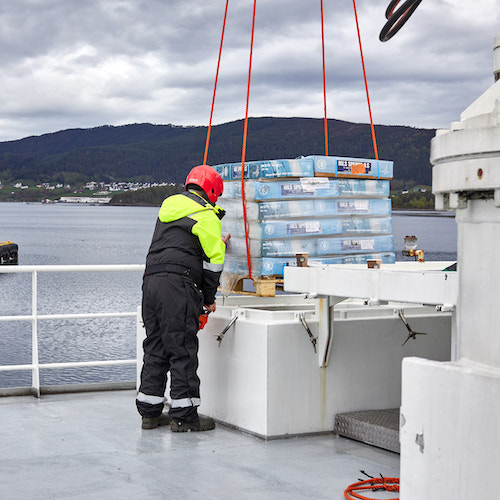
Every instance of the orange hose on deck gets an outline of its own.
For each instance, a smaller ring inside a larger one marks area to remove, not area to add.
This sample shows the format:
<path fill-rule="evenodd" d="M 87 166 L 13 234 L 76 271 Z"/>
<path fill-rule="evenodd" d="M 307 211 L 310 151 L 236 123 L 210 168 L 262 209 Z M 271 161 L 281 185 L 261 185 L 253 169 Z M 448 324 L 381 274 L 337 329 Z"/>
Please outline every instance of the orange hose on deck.
<path fill-rule="evenodd" d="M 345 499 L 350 500 L 356 499 L 363 500 L 374 500 L 382 497 L 378 496 L 374 497 L 369 497 L 357 492 L 376 491 L 399 492 L 399 478 L 373 478 L 355 483 L 349 486 L 344 492 Z M 392 500 L 399 500 L 399 497 L 392 497 Z"/>

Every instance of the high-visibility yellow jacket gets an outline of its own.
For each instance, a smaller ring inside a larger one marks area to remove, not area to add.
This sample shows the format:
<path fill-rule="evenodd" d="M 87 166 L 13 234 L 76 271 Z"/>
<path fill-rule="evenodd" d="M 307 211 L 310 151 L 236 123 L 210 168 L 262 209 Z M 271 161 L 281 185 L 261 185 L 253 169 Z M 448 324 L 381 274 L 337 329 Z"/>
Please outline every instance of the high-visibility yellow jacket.
<path fill-rule="evenodd" d="M 204 304 L 209 305 L 215 302 L 215 296 L 223 266 L 226 246 L 221 237 L 221 222 L 224 212 L 220 207 L 206 200 L 194 191 L 188 191 L 180 194 L 173 195 L 165 199 L 159 211 L 158 218 L 146 262 L 146 274 L 153 272 L 162 272 L 164 264 L 166 272 L 179 269 L 193 280 L 204 294 Z"/>

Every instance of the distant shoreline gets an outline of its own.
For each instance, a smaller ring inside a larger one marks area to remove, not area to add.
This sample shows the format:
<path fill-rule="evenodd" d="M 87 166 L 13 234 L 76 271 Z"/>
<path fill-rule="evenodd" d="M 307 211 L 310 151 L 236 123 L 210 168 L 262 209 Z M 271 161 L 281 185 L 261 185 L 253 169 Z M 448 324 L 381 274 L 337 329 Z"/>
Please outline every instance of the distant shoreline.
<path fill-rule="evenodd" d="M 400 208 L 398 209 L 392 209 L 393 215 L 402 215 L 423 216 L 447 217 L 455 218 L 455 211 L 448 211 L 428 209 Z"/>
<path fill-rule="evenodd" d="M 430 216 L 437 217 L 455 217 L 455 211 L 441 211 L 430 209 L 402 208 L 392 208 L 392 214 L 395 215 Z M 56 202 L 48 204 L 52 205 L 55 204 L 78 206 L 97 206 L 95 205 L 103 206 L 126 207 L 160 207 L 162 204 L 134 203 L 89 203 L 75 203 Z M 38 201 L 0 201 L 0 203 L 18 203 L 37 204 L 44 205 L 45 203 Z"/>

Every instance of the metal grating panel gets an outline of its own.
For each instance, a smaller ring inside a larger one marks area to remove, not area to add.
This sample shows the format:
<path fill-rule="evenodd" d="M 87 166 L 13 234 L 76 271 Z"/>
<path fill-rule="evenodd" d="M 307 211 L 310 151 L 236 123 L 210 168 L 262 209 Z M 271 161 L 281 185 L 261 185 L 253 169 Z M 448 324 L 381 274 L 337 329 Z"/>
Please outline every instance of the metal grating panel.
<path fill-rule="evenodd" d="M 399 408 L 394 409 L 380 410 L 369 410 L 350 412 L 336 415 L 335 420 L 334 432 L 342 436 L 398 453 L 400 452 L 399 433 Z"/>

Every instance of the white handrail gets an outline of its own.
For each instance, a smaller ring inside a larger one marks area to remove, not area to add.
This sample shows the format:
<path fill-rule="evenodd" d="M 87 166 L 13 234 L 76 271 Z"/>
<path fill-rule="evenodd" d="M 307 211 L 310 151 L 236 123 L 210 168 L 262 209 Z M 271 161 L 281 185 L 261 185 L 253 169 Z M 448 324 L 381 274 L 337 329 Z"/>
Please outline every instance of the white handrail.
<path fill-rule="evenodd" d="M 32 381 L 31 390 L 36 397 L 40 397 L 40 378 L 39 373 L 40 369 L 68 368 L 98 366 L 136 365 L 137 359 L 113 360 L 101 360 L 78 362 L 52 363 L 39 364 L 38 347 L 38 321 L 43 320 L 124 317 L 138 317 L 138 311 L 127 312 L 87 313 L 65 314 L 38 314 L 37 308 L 38 286 L 38 273 L 43 272 L 105 272 L 114 271 L 119 272 L 144 271 L 145 265 L 127 264 L 123 265 L 46 265 L 0 266 L 0 274 L 15 273 L 32 273 L 32 310 L 31 315 L 6 315 L 0 316 L 0 322 L 17 321 L 32 321 L 32 363 L 19 365 L 0 365 L 0 372 L 11 371 L 32 370 Z"/>
<path fill-rule="evenodd" d="M 20 265 L 14 266 L 8 265 L 4 266 L 0 266 L 0 273 L 20 273 L 45 272 L 87 272 L 94 271 L 98 272 L 107 271 L 142 271 L 146 268 L 144 264 L 131 264 L 109 265 L 102 265 Z"/>

